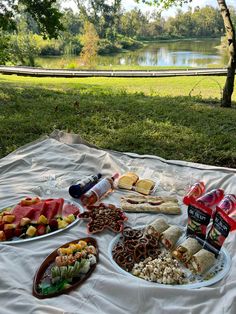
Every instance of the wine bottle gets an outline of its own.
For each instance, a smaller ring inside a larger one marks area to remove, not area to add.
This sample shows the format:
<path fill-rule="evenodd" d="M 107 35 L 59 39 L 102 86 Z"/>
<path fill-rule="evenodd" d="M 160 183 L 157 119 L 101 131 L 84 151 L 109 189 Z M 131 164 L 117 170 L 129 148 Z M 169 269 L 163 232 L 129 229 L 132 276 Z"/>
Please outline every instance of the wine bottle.
<path fill-rule="evenodd" d="M 108 178 L 104 178 L 91 188 L 91 189 L 81 196 L 81 201 L 84 206 L 92 205 L 114 189 L 114 183 L 115 179 L 119 177 L 119 173 L 115 173 L 112 177 Z"/>
<path fill-rule="evenodd" d="M 79 198 L 90 189 L 98 182 L 102 175 L 99 172 L 97 175 L 93 175 L 89 176 L 83 180 L 80 181 L 76 184 L 69 187 L 69 193 L 72 197 L 77 198 Z"/>

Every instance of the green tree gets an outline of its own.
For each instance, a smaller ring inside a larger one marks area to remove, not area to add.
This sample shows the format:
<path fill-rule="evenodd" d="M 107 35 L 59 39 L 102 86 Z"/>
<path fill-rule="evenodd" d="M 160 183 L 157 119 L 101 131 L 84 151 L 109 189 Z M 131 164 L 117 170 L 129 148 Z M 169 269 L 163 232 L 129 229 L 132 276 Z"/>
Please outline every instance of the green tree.
<path fill-rule="evenodd" d="M 13 31 L 17 29 L 17 20 L 20 13 L 28 14 L 31 18 L 30 22 L 33 27 L 46 38 L 46 37 L 53 38 L 57 38 L 60 31 L 64 29 L 60 20 L 62 16 L 57 5 L 57 0 L 0 0 L 0 23 L 1 61 L 3 63 L 5 63 L 9 57 L 8 50 L 9 42 L 7 44 L 7 39 L 9 40 L 9 37 L 3 37 L 2 31 Z"/>
<path fill-rule="evenodd" d="M 83 46 L 81 53 L 80 62 L 84 65 L 90 68 L 94 67 L 96 64 L 97 55 L 99 47 L 98 46 L 99 41 L 99 37 L 93 24 L 87 21 L 86 21 L 84 25 L 84 32 L 82 36 L 81 34 L 81 42 Z"/>
<path fill-rule="evenodd" d="M 224 24 L 221 16 L 219 10 L 216 9 L 210 6 L 206 6 L 202 8 L 196 7 L 193 12 L 190 6 L 186 13 L 178 9 L 176 16 L 168 18 L 165 24 L 165 31 L 169 36 L 184 37 L 214 37 L 218 36 L 223 35 L 223 30 Z"/>
<path fill-rule="evenodd" d="M 23 65 L 35 66 L 35 57 L 37 57 L 40 51 L 40 49 L 38 45 L 37 36 L 30 31 L 29 30 L 25 19 L 21 18 L 21 19 L 22 20 L 18 21 L 17 29 L 17 33 L 16 33 L 10 37 L 9 50 L 9 52 L 11 56 L 11 60 L 13 60 L 17 63 L 19 63 Z"/>
<path fill-rule="evenodd" d="M 45 1 L 37 0 L 1 0 L 0 7 L 0 29 L 9 30 L 16 29 L 17 23 L 17 17 L 18 13 L 23 11 L 31 15 L 34 20 L 38 25 L 40 33 L 51 38 L 57 37 L 59 32 L 59 31 L 63 29 L 62 23 L 59 21 L 62 15 L 59 11 L 58 7 L 56 5 L 58 0 L 43 0 Z"/>
<path fill-rule="evenodd" d="M 4 32 L 0 30 L 0 64 L 5 64 L 8 60 L 9 62 L 10 57 L 8 52 L 9 48 L 9 35 L 8 35 Z"/>
<path fill-rule="evenodd" d="M 162 17 L 160 12 L 157 12 L 155 11 L 151 13 L 149 17 L 149 22 L 147 26 L 147 34 L 149 34 L 152 38 L 165 37 L 165 31 L 164 27 L 165 23 L 165 19 Z"/>
<path fill-rule="evenodd" d="M 180 10 L 178 10 L 176 15 L 175 17 L 171 17 L 167 20 L 166 25 L 166 29 L 167 33 L 171 36 L 178 37 L 184 37 L 191 36 L 192 31 L 191 18 L 191 14 L 188 13 L 190 12 L 184 13 Z"/>
<path fill-rule="evenodd" d="M 83 21 L 84 23 L 82 16 L 78 13 L 73 12 L 73 10 L 71 9 L 65 9 L 63 13 L 63 15 L 61 21 L 65 32 L 67 32 L 73 36 L 80 34 L 83 28 Z"/>
<path fill-rule="evenodd" d="M 192 19 L 196 29 L 196 35 L 200 37 L 206 37 L 210 35 L 213 37 L 216 36 L 223 35 L 222 31 L 223 31 L 224 26 L 220 11 L 210 6 L 206 6 L 202 8 L 196 8 L 193 13 L 192 15 Z"/>
<path fill-rule="evenodd" d="M 85 20 L 93 24 L 100 38 L 105 38 L 111 40 L 113 43 L 116 39 L 117 33 L 117 29 L 121 13 L 121 0 L 113 0 L 110 4 L 103 0 L 76 0 L 77 5 L 80 12 L 84 17 Z"/>
<path fill-rule="evenodd" d="M 63 13 L 62 22 L 64 29 L 64 31 L 60 33 L 60 38 L 63 43 L 64 53 L 64 54 L 69 55 L 74 55 L 72 54 L 78 55 L 81 51 L 81 44 L 79 38 L 79 37 L 83 31 L 83 26 L 84 22 L 83 18 L 80 13 L 75 13 L 70 9 L 66 9 Z"/>
<path fill-rule="evenodd" d="M 144 15 L 140 9 L 136 8 L 134 8 L 134 9 L 128 12 L 126 12 L 122 15 L 120 25 L 120 30 L 121 34 L 131 37 L 143 38 L 146 34 L 146 27 L 148 23 L 148 17 Z"/>
<path fill-rule="evenodd" d="M 225 84 L 223 91 L 222 103 L 222 107 L 231 107 L 232 97 L 233 92 L 234 88 L 234 84 L 236 65 L 236 51 L 235 30 L 231 19 L 229 10 L 225 0 L 217 0 L 218 5 L 220 9 L 221 15 L 222 16 L 226 33 L 228 44 L 229 53 L 230 57 L 227 69 L 227 76 Z M 165 9 L 175 5 L 181 5 L 185 3 L 190 3 L 192 0 L 153 0 L 152 4 L 159 6 L 161 6 Z M 145 3 L 150 4 L 150 0 L 141 0 Z"/>

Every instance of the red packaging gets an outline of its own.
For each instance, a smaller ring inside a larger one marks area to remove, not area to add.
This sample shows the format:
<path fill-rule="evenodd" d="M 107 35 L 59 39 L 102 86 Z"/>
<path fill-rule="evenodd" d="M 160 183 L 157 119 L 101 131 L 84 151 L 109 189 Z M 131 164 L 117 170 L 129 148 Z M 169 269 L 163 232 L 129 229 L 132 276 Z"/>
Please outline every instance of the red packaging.
<path fill-rule="evenodd" d="M 224 196 L 224 197 L 218 205 L 218 207 L 225 211 L 228 214 L 233 213 L 236 209 L 236 196 L 233 194 L 228 194 Z"/>
<path fill-rule="evenodd" d="M 208 208 L 204 204 L 198 203 L 194 200 L 191 200 L 191 204 L 188 207 L 188 216 L 187 235 L 192 235 L 200 238 L 204 240 L 206 236 L 207 228 L 208 225 L 210 221 L 212 213 L 212 209 Z"/>
<path fill-rule="evenodd" d="M 217 257 L 223 244 L 228 235 L 230 231 L 236 230 L 236 221 L 227 215 L 222 209 L 217 206 L 213 221 L 212 227 L 208 233 L 206 241 L 204 245 L 204 248 L 208 249 L 208 250 L 213 252 Z"/>
<path fill-rule="evenodd" d="M 196 200 L 196 201 L 201 203 L 208 207 L 211 207 L 217 204 L 223 199 L 224 195 L 224 190 L 220 189 L 214 189 L 209 192 L 204 194 Z"/>
<path fill-rule="evenodd" d="M 205 191 L 205 186 L 204 182 L 198 182 L 193 185 L 192 185 L 187 193 L 184 197 L 183 199 L 183 203 L 186 205 L 189 205 L 191 201 L 191 199 L 195 199 L 201 196 Z"/>

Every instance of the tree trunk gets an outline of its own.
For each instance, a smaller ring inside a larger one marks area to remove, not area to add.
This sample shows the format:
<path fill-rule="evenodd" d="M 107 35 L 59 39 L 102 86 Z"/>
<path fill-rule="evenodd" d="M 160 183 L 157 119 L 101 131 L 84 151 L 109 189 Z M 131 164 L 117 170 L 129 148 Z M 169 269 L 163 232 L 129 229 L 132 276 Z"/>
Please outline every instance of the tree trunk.
<path fill-rule="evenodd" d="M 224 107 L 231 107 L 231 100 L 234 88 L 234 83 L 236 64 L 236 51 L 235 32 L 234 27 L 231 20 L 229 11 L 226 2 L 223 0 L 217 0 L 218 4 L 220 8 L 221 14 L 223 18 L 227 38 L 230 57 L 229 62 L 227 68 L 227 76 L 225 84 L 223 91 L 223 96 L 221 106 Z"/>

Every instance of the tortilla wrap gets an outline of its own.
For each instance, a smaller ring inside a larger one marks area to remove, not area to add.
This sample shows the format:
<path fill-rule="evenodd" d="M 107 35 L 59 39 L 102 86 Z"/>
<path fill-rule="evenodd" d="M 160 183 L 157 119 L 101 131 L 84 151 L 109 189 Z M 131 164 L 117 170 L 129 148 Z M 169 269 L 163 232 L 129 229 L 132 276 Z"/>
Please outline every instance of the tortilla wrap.
<path fill-rule="evenodd" d="M 163 232 L 161 236 L 161 241 L 164 246 L 168 249 L 172 249 L 179 239 L 182 234 L 183 231 L 177 226 L 171 226 Z"/>
<path fill-rule="evenodd" d="M 149 225 L 147 227 L 145 231 L 147 234 L 151 234 L 159 238 L 164 231 L 169 228 L 169 224 L 167 223 L 165 219 L 161 218 L 158 218 Z"/>
<path fill-rule="evenodd" d="M 122 210 L 126 211 L 137 212 L 154 212 L 168 214 L 180 214 L 181 212 L 180 206 L 178 205 L 178 201 L 176 198 L 172 197 L 147 196 L 145 196 L 129 195 L 121 198 L 121 206 Z"/>
<path fill-rule="evenodd" d="M 203 248 L 195 238 L 188 237 L 190 238 L 187 239 L 174 250 L 173 253 L 172 253 L 175 258 L 184 263 L 191 259 L 192 256 L 200 250 Z"/>
<path fill-rule="evenodd" d="M 192 256 L 191 264 L 194 270 L 197 274 L 202 274 L 211 268 L 214 264 L 216 260 L 215 255 L 212 253 L 204 249 L 202 249 Z"/>

